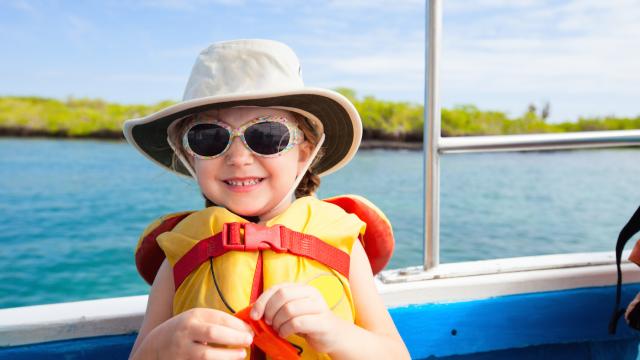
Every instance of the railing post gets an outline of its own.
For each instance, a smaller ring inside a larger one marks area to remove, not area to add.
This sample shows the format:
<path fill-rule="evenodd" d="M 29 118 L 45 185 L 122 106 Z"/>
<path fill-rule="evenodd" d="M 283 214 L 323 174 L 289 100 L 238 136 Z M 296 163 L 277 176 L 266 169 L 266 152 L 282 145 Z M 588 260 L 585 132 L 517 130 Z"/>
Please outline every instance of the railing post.
<path fill-rule="evenodd" d="M 426 31 L 428 44 L 425 48 L 425 112 L 423 148 L 424 154 L 424 244 L 423 248 L 424 270 L 427 271 L 439 265 L 439 199 L 440 195 L 439 182 L 439 162 L 438 147 L 440 136 L 441 118 L 438 89 L 438 83 L 439 77 L 438 73 L 442 17 L 441 0 L 427 0 L 427 11 Z"/>

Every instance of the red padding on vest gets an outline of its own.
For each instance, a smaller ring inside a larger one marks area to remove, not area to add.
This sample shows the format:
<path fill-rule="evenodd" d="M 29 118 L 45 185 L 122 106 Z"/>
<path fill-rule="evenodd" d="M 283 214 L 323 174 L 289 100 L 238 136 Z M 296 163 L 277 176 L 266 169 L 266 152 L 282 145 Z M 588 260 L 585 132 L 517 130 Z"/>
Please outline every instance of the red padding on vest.
<path fill-rule="evenodd" d="M 630 261 L 640 266 L 640 240 L 638 240 L 634 246 L 634 247 L 629 257 L 629 261 Z"/>
<path fill-rule="evenodd" d="M 136 265 L 139 273 L 148 284 L 152 284 L 159 269 L 165 257 L 164 253 L 157 242 L 157 237 L 164 232 L 170 231 L 181 221 L 192 213 L 185 213 L 165 220 L 157 227 L 143 238 L 139 248 L 137 250 L 135 256 Z"/>
<path fill-rule="evenodd" d="M 365 203 L 354 197 L 348 196 L 341 196 L 322 200 L 337 205 L 347 212 L 355 215 L 367 224 L 366 230 L 363 239 L 363 245 L 371 266 L 373 273 L 376 274 L 382 270 L 386 266 L 392 255 L 394 247 L 394 240 L 392 228 L 388 221 L 381 216 L 377 211 Z"/>
<path fill-rule="evenodd" d="M 220 256 L 229 251 L 248 251 L 271 250 L 278 252 L 288 252 L 295 255 L 302 256 L 315 260 L 339 272 L 348 278 L 349 272 L 350 258 L 348 254 L 326 243 L 314 236 L 294 231 L 281 225 L 277 225 L 271 228 L 279 228 L 278 232 L 270 230 L 263 226 L 250 223 L 229 223 L 224 226 L 223 231 L 211 237 L 201 240 L 195 245 L 176 262 L 173 269 L 175 290 L 177 290 L 188 275 L 209 258 Z M 244 244 L 229 244 L 230 240 L 237 238 L 241 228 L 245 228 L 245 249 Z M 273 237 L 279 234 L 279 238 L 265 238 L 266 235 Z M 264 227 L 263 231 L 255 231 Z"/>

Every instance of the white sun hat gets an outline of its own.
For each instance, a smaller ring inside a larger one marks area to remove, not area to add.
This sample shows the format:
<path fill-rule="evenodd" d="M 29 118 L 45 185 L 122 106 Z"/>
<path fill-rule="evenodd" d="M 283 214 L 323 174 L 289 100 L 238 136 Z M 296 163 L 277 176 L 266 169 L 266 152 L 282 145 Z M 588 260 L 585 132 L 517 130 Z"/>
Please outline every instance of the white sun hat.
<path fill-rule="evenodd" d="M 251 40 L 227 41 L 213 44 L 200 53 L 194 65 L 181 102 L 142 118 L 129 120 L 124 123 L 123 130 L 126 140 L 147 157 L 164 168 L 182 175 L 190 176 L 188 165 L 181 161 L 172 167 L 174 153 L 167 139 L 167 129 L 175 121 L 195 113 L 213 109 L 246 106 L 276 107 L 301 114 L 324 133 L 325 137 L 322 147 L 323 156 L 314 165 L 312 170 L 319 176 L 330 174 L 347 164 L 354 156 L 361 142 L 362 126 L 358 112 L 349 100 L 335 91 L 320 88 L 304 87 L 299 61 L 295 53 L 285 44 L 270 40 Z"/>

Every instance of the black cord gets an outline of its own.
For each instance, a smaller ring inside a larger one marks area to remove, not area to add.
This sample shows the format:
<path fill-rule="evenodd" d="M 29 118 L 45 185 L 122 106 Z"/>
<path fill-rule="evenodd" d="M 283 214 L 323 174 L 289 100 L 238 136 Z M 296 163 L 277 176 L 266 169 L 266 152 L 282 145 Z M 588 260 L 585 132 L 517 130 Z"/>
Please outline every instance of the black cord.
<path fill-rule="evenodd" d="M 295 349 L 296 347 L 297 352 L 299 356 L 302 355 L 303 351 L 303 348 L 300 346 L 289 341 L 288 341 Z"/>
<path fill-rule="evenodd" d="M 617 240 L 615 249 L 616 257 L 617 281 L 615 306 L 609 324 L 609 334 L 616 334 L 617 323 L 620 317 L 625 314 L 625 309 L 620 309 L 622 290 L 621 256 L 625 245 L 630 238 L 640 231 L 640 207 L 638 207 L 627 223 L 620 232 Z"/>
<path fill-rule="evenodd" d="M 219 287 L 214 273 L 212 257 L 209 258 L 210 266 L 210 270 L 213 281 L 218 294 L 220 298 L 224 304 L 231 313 L 235 314 L 236 312 L 228 303 L 224 297 Z M 296 348 L 299 356 L 303 353 L 303 348 L 300 346 L 288 341 L 292 346 Z"/>
<path fill-rule="evenodd" d="M 224 304 L 231 313 L 235 314 L 236 312 L 227 302 L 219 288 L 214 272 L 213 268 L 213 264 L 212 257 L 209 258 L 211 274 L 214 282 L 214 284 L 220 298 Z"/>

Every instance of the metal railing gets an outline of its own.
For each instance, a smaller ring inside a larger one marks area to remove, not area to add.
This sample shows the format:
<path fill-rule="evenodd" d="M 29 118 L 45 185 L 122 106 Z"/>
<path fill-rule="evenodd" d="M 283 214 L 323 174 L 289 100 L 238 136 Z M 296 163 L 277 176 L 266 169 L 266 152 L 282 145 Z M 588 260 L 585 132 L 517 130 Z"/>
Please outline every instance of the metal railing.
<path fill-rule="evenodd" d="M 434 270 L 439 264 L 439 213 L 440 195 L 439 180 L 440 166 L 439 155 L 449 153 L 476 152 L 560 150 L 633 146 L 640 146 L 640 130 L 608 131 L 516 135 L 494 136 L 450 137 L 442 138 L 440 134 L 441 116 L 438 90 L 441 34 L 442 30 L 442 0 L 427 0 L 427 15 L 426 28 L 428 44 L 425 49 L 425 90 L 424 159 L 424 240 L 423 266 L 424 271 Z"/>

